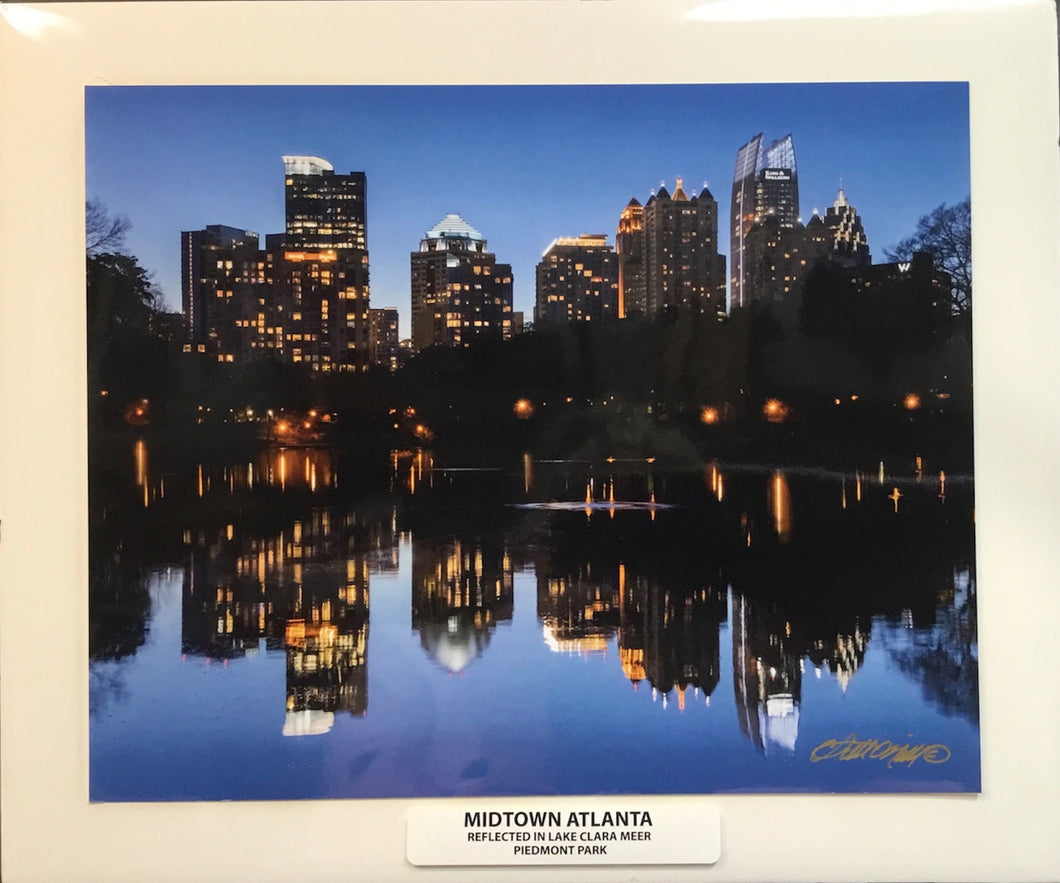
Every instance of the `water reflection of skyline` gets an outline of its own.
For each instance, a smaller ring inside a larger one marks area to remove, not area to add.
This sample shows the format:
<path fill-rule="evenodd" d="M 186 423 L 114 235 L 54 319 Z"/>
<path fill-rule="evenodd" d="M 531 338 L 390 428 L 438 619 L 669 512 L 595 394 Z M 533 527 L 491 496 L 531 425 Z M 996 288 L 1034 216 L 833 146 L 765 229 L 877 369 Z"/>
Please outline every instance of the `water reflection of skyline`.
<path fill-rule="evenodd" d="M 238 466 L 195 467 L 191 485 L 199 501 L 265 491 L 311 495 L 303 517 L 291 518 L 301 507 L 285 504 L 277 528 L 254 528 L 253 519 L 237 517 L 209 528 L 190 519 L 179 530 L 185 546 L 182 645 L 184 655 L 234 661 L 263 650 L 286 655 L 286 736 L 330 732 L 337 714 L 367 715 L 371 577 L 397 574 L 403 547 L 411 559 L 410 624 L 427 659 L 451 675 L 488 660 L 495 628 L 513 619 L 515 573 L 531 573 L 536 581 L 536 611 L 544 644 L 556 654 L 610 656 L 636 692 L 644 682 L 663 705 L 683 710 L 689 701 L 709 702 L 721 679 L 721 632 L 731 628 L 736 719 L 743 736 L 763 752 L 796 750 L 807 663 L 817 678 L 826 671 L 845 692 L 873 644 L 873 616 L 878 613 L 901 623 L 905 608 L 818 617 L 787 599 L 781 604 L 723 554 L 709 567 L 668 573 L 665 547 L 646 557 L 636 541 L 621 551 L 588 543 L 580 553 L 554 545 L 578 519 L 593 525 L 592 512 L 500 509 L 510 521 L 461 524 L 440 532 L 407 502 L 457 492 L 462 482 L 483 477 L 439 469 L 425 450 L 392 453 L 389 493 L 369 504 L 312 505 L 313 497 L 338 488 L 340 467 L 326 448 L 272 451 Z M 489 482 L 514 478 L 520 500 L 539 492 L 539 499 L 600 495 L 602 503 L 672 499 L 676 508 L 661 525 L 655 510 L 612 510 L 603 531 L 664 543 L 666 528 L 700 502 L 662 472 L 617 470 L 613 463 L 586 477 L 585 464 L 534 464 L 527 455 L 512 476 L 491 472 Z M 819 516 L 820 500 L 797 509 L 799 489 L 783 470 L 732 471 L 712 462 L 699 485 L 711 505 L 727 507 L 740 547 L 765 554 L 799 544 L 799 524 Z M 912 677 L 925 657 L 939 670 L 924 692 L 968 715 L 976 702 L 947 700 L 941 674 L 958 670 L 966 693 L 974 657 L 974 621 L 950 622 L 946 595 L 974 604 L 974 580 L 966 568 L 932 596 L 940 615 L 915 630 L 919 640 L 887 648 Z M 853 512 L 858 505 L 875 505 L 874 516 L 906 517 L 883 492 L 902 477 L 829 474 L 833 513 Z M 166 506 L 187 477 L 151 473 L 146 445 L 134 447 L 134 487 L 147 508 Z M 937 483 L 920 473 L 902 495 L 914 512 L 945 503 L 945 476 Z M 963 639 L 948 661 L 939 659 L 935 649 L 941 632 Z"/>
<path fill-rule="evenodd" d="M 429 542 L 412 542 L 412 629 L 419 633 L 422 647 L 436 663 L 451 674 L 457 674 L 484 652 L 497 623 L 511 620 L 513 611 L 513 567 L 505 544 L 487 539 L 458 537 Z"/>

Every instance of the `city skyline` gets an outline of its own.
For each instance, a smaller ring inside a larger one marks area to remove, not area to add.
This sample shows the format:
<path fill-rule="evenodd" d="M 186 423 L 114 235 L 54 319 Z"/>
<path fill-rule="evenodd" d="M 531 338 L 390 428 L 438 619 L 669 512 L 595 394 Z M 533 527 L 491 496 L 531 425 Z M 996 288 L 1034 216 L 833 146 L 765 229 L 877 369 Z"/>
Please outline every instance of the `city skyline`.
<path fill-rule="evenodd" d="M 941 202 L 956 203 L 969 193 L 967 85 L 956 82 L 851 85 L 348 87 L 93 87 L 86 92 L 86 194 L 133 224 L 125 246 L 155 278 L 169 309 L 180 309 L 180 231 L 223 223 L 266 235 L 284 230 L 283 155 L 301 153 L 325 157 L 339 174 L 363 170 L 367 179 L 367 219 L 372 307 L 399 309 L 402 337 L 410 336 L 409 256 L 427 231 L 447 213 L 458 213 L 490 239 L 491 251 L 514 268 L 514 309 L 533 315 L 535 266 L 552 239 L 604 232 L 613 245 L 619 218 L 629 199 L 684 177 L 686 189 L 698 191 L 706 180 L 719 203 L 719 218 L 726 218 L 736 150 L 758 131 L 792 135 L 797 145 L 803 220 L 830 206 L 841 183 L 862 216 L 873 254 L 882 258 L 884 250 L 912 232 L 917 219 Z M 728 237 L 719 229 L 719 244 L 724 252 Z"/>

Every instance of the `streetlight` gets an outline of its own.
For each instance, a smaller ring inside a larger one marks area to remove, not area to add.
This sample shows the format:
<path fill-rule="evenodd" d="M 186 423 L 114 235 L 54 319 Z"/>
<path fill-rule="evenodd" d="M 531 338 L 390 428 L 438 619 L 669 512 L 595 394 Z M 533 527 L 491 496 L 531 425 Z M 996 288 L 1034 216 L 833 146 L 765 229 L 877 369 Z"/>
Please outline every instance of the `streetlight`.
<path fill-rule="evenodd" d="M 767 401 L 763 407 L 763 414 L 767 420 L 772 423 L 779 423 L 784 421 L 790 410 L 780 399 L 772 398 Z"/>

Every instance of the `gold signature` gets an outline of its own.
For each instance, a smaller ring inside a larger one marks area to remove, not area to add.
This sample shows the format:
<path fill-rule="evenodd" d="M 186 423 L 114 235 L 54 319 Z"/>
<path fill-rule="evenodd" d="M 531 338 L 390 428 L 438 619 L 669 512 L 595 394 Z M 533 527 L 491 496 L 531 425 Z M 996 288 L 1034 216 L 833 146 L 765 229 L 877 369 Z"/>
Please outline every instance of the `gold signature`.
<path fill-rule="evenodd" d="M 812 763 L 833 759 L 844 761 L 867 759 L 885 761 L 890 769 L 895 763 L 911 766 L 918 760 L 934 764 L 944 763 L 951 758 L 950 748 L 940 743 L 915 745 L 894 743 L 886 740 L 865 739 L 859 740 L 853 733 L 843 739 L 827 739 L 811 751 L 810 759 Z"/>

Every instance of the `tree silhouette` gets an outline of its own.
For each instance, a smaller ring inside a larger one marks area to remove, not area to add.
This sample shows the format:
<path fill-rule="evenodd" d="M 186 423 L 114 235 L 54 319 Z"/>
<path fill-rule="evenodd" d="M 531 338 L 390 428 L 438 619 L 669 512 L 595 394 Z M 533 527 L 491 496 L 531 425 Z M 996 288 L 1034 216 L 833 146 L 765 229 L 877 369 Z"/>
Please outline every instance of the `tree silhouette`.
<path fill-rule="evenodd" d="M 125 215 L 112 215 L 103 203 L 98 198 L 86 201 L 86 254 L 91 257 L 107 252 L 123 252 L 126 235 L 132 224 Z"/>
<path fill-rule="evenodd" d="M 889 261 L 904 261 L 911 260 L 915 252 L 925 252 L 931 255 L 937 267 L 950 274 L 952 307 L 959 315 L 970 312 L 972 293 L 971 230 L 970 197 L 952 206 L 943 203 L 918 220 L 915 233 L 884 252 Z"/>
<path fill-rule="evenodd" d="M 170 315 L 158 310 L 158 296 L 148 274 L 133 257 L 108 252 L 87 257 L 86 311 L 89 389 L 93 391 L 93 400 L 105 389 L 117 406 L 141 397 L 151 399 L 167 392 L 171 381 L 170 351 L 179 333 L 179 326 Z"/>

